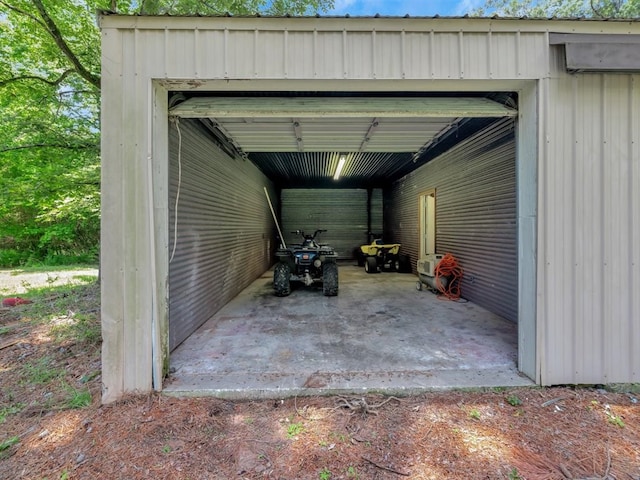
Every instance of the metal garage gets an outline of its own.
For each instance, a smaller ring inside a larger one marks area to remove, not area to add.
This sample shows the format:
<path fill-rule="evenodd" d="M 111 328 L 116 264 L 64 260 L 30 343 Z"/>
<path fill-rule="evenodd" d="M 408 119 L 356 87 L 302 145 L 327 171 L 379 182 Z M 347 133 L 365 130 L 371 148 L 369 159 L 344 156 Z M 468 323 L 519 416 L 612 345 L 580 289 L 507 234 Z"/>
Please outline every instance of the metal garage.
<path fill-rule="evenodd" d="M 102 296 L 104 401 L 112 401 L 128 391 L 162 390 L 172 350 L 246 287 L 265 274 L 273 263 L 275 229 L 264 196 L 265 189 L 275 198 L 283 222 L 301 223 L 299 206 L 307 206 L 331 219 L 344 257 L 373 229 L 381 226 L 386 237 L 402 243 L 414 263 L 421 250 L 418 211 L 420 196 L 434 191 L 437 203 L 436 248 L 456 252 L 471 273 L 463 280 L 468 299 L 518 324 L 518 369 L 538 384 L 638 382 L 640 306 L 632 293 L 640 282 L 639 156 L 637 47 L 640 24 L 631 22 L 540 21 L 497 19 L 365 18 L 220 18 L 126 17 L 103 14 L 103 163 Z M 606 49 L 587 46 L 617 45 L 623 60 L 595 61 Z M 347 159 L 339 189 L 331 179 L 343 154 Z"/>

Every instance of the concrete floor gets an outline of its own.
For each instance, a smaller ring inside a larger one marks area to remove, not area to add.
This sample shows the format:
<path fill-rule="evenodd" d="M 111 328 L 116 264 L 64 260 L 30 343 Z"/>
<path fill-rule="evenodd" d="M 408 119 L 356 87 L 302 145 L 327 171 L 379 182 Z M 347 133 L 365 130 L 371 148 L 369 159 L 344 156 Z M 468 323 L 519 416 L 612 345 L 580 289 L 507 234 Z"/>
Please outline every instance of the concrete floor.
<path fill-rule="evenodd" d="M 415 275 L 386 272 L 372 275 L 351 264 L 340 264 L 340 288 L 338 297 L 323 297 L 321 288 L 299 286 L 288 297 L 280 298 L 273 296 L 272 271 L 268 271 L 217 313 L 173 352 L 170 359 L 171 373 L 163 389 L 167 394 L 249 399 L 372 391 L 394 394 L 410 394 L 436 389 L 533 385 L 532 381 L 517 372 L 517 326 L 472 303 L 460 303 L 443 300 L 428 291 L 417 291 Z"/>

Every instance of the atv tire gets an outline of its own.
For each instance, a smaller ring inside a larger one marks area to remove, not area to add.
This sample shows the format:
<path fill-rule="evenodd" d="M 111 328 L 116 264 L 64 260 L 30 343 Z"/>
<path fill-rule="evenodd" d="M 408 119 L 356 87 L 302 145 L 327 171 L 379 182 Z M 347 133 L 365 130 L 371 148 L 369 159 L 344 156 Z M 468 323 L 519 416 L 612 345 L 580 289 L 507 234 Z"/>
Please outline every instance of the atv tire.
<path fill-rule="evenodd" d="M 279 297 L 283 297 L 289 295 L 291 291 L 290 286 L 290 274 L 291 276 L 290 268 L 288 264 L 283 262 L 279 262 L 276 266 L 274 270 L 274 285 L 275 295 Z"/>
<path fill-rule="evenodd" d="M 377 258 L 372 256 L 370 256 L 366 258 L 365 267 L 365 271 L 370 274 L 377 273 L 379 273 Z"/>
<path fill-rule="evenodd" d="M 323 292 L 324 296 L 338 296 L 338 267 L 336 263 L 325 263 L 323 266 Z"/>

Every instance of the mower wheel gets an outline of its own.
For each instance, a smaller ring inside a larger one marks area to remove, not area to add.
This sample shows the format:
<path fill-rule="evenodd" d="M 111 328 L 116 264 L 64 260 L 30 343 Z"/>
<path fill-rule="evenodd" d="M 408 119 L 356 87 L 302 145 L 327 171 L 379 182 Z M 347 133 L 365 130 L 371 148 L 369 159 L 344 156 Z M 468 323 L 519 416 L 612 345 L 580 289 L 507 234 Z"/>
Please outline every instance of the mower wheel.
<path fill-rule="evenodd" d="M 423 287 L 422 283 L 421 281 L 417 281 L 416 284 L 416 290 L 421 291 L 422 291 Z"/>
<path fill-rule="evenodd" d="M 290 286 L 290 268 L 288 264 L 283 262 L 279 262 L 276 266 L 274 270 L 274 285 L 275 295 L 281 297 L 287 296 L 291 293 Z"/>
<path fill-rule="evenodd" d="M 323 292 L 324 296 L 337 296 L 338 292 L 338 267 L 336 263 L 325 263 L 323 266 Z"/>
<path fill-rule="evenodd" d="M 377 273 L 379 272 L 377 258 L 372 256 L 370 256 L 366 258 L 365 267 L 365 271 L 370 274 Z"/>

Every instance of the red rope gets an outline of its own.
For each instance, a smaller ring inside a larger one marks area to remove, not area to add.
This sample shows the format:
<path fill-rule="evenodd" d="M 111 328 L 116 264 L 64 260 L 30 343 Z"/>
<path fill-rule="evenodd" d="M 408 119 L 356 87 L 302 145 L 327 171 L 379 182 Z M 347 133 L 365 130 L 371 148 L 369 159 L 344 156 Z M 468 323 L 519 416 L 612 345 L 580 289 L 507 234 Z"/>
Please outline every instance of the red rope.
<path fill-rule="evenodd" d="M 463 276 L 463 269 L 458 264 L 454 256 L 449 253 L 446 253 L 437 265 L 434 272 L 438 289 L 443 296 L 450 300 L 457 300 L 461 297 L 460 282 Z M 447 277 L 448 281 L 446 287 L 443 286 L 439 278 L 441 277 Z"/>

